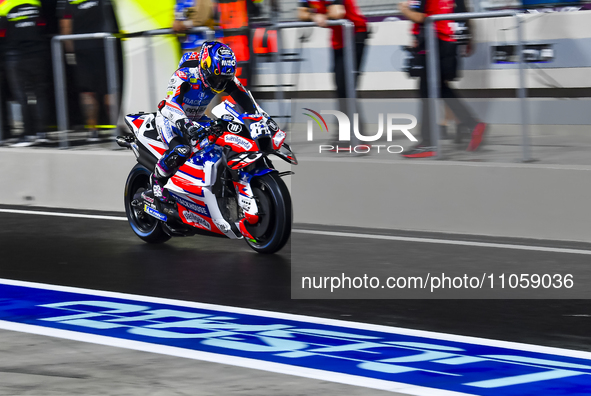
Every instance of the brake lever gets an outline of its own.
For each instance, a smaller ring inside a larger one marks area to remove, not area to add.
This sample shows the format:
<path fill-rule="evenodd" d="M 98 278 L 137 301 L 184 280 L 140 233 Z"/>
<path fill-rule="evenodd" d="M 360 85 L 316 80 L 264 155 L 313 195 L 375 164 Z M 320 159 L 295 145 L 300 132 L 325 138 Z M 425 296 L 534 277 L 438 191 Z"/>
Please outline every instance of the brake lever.
<path fill-rule="evenodd" d="M 210 124 L 210 130 L 211 134 L 217 137 L 220 137 L 224 132 L 224 124 L 223 120 L 217 119 Z"/>

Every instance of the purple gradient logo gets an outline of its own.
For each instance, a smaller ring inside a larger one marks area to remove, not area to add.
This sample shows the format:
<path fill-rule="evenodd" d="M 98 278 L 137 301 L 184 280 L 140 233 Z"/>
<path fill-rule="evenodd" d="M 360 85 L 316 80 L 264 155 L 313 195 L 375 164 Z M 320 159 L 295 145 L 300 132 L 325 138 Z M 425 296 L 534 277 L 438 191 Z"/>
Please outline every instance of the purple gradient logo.
<path fill-rule="evenodd" d="M 412 142 L 418 141 L 409 130 L 417 126 L 417 119 L 413 115 L 398 113 L 389 113 L 384 117 L 384 113 L 379 113 L 378 118 L 378 132 L 372 135 L 362 135 L 359 130 L 359 117 L 358 113 L 354 113 L 353 127 L 354 141 L 362 143 L 352 145 L 351 124 L 349 117 L 344 113 L 336 110 L 321 110 L 320 113 L 308 108 L 303 108 L 313 114 L 301 113 L 310 118 L 307 123 L 307 141 L 313 141 L 314 127 L 314 121 L 321 131 L 329 132 L 328 126 L 321 114 L 326 115 L 326 114 L 333 115 L 337 118 L 338 124 L 338 143 L 319 145 L 319 154 L 324 151 L 356 153 L 361 154 L 368 153 L 373 150 L 379 153 L 381 149 L 394 154 L 400 153 L 404 150 L 402 146 L 398 145 L 371 144 L 364 144 L 364 142 L 375 142 L 383 138 L 385 128 L 386 132 L 386 141 L 391 142 L 395 131 L 401 132 L 406 138 Z M 411 122 L 402 124 L 395 124 L 393 120 L 407 120 Z M 339 142 L 343 142 L 342 146 Z"/>

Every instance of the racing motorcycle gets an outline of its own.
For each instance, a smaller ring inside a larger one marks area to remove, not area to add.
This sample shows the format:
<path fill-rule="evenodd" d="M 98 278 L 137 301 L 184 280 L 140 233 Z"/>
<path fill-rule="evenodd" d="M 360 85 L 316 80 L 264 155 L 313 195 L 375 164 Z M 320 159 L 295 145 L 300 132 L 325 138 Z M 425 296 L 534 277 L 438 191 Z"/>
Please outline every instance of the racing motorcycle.
<path fill-rule="evenodd" d="M 216 133 L 200 142 L 192 142 L 193 154 L 168 182 L 166 186 L 172 199 L 165 204 L 146 193 L 151 189 L 150 176 L 158 160 L 167 149 L 156 128 L 155 121 L 156 113 L 128 114 L 124 120 L 133 134 L 116 137 L 119 146 L 131 149 L 139 162 L 130 171 L 125 187 L 125 209 L 129 223 L 137 236 L 148 243 L 162 243 L 175 236 L 191 236 L 197 234 L 242 239 L 255 251 L 261 253 L 274 253 L 283 248 L 291 234 L 292 220 L 292 205 L 289 191 L 281 178 L 294 172 L 277 172 L 268 156 L 273 155 L 292 164 L 298 164 L 295 155 L 285 140 L 287 134 L 259 108 L 257 114 L 241 113 L 237 105 L 224 101 L 212 110 L 214 119 L 203 125 Z"/>

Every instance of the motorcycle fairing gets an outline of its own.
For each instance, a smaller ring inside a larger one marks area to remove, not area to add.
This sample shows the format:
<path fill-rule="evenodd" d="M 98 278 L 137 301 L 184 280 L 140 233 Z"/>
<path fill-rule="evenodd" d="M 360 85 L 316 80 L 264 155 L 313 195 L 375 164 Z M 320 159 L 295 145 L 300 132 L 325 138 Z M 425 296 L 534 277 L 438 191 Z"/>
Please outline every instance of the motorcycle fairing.
<path fill-rule="evenodd" d="M 221 158 L 221 148 L 212 145 L 206 147 L 201 153 L 192 156 L 169 181 L 165 187 L 173 194 L 187 202 L 193 202 L 197 205 L 204 207 L 209 216 L 205 218 L 201 213 L 197 213 L 188 207 L 177 203 L 179 215 L 182 221 L 188 225 L 216 233 L 225 235 L 231 239 L 241 239 L 242 235 L 237 235 L 223 216 L 218 206 L 217 199 L 211 190 L 217 177 L 217 171 Z M 140 143 L 156 158 L 160 158 L 167 149 L 155 127 L 155 113 L 139 113 L 125 116 L 126 122 Z"/>
<path fill-rule="evenodd" d="M 140 143 L 153 155 L 158 159 L 167 149 L 155 127 L 155 113 L 139 113 L 137 114 L 132 114 L 125 116 L 125 121 L 137 138 Z"/>
<path fill-rule="evenodd" d="M 272 142 L 272 146 L 275 151 L 270 153 L 293 165 L 298 165 L 297 159 L 290 147 L 285 141 L 286 137 L 286 133 L 280 129 L 277 124 L 273 121 L 269 130 L 269 134 L 254 136 L 246 125 L 249 120 L 252 121 L 254 117 L 248 116 L 244 116 L 237 113 L 232 102 L 224 101 L 212 109 L 212 113 L 217 117 L 225 120 L 245 124 L 245 128 L 238 134 L 249 140 L 254 142 L 257 138 L 269 136 Z M 234 169 L 239 169 L 250 164 L 242 162 L 245 160 L 248 162 L 248 155 L 245 155 L 240 158 L 234 158 L 233 162 L 228 161 L 228 165 Z M 240 153 L 246 151 L 232 147 L 235 152 Z M 260 122 L 260 117 L 255 119 Z"/>
<path fill-rule="evenodd" d="M 240 180 L 237 182 L 233 182 L 236 191 L 238 204 L 242 210 L 247 221 L 251 224 L 255 224 L 258 220 L 258 206 L 250 185 L 253 175 L 244 172 L 240 172 Z"/>
<path fill-rule="evenodd" d="M 235 224 L 242 235 L 236 235 L 231 226 L 222 215 L 215 194 L 211 191 L 217 178 L 217 171 L 222 159 L 222 147 L 213 144 L 196 153 L 187 160 L 165 186 L 177 201 L 177 207 L 180 219 L 187 225 L 227 236 L 232 239 L 253 238 L 246 229 L 245 223 L 254 224 L 259 220 L 258 206 L 249 182 L 255 174 L 246 173 L 241 169 L 258 160 L 263 154 L 252 150 L 257 148 L 257 144 L 249 134 L 247 122 L 261 122 L 263 116 L 245 115 L 238 114 L 228 102 L 216 106 L 218 113 L 225 111 L 225 115 L 233 117 L 233 122 L 243 123 L 242 134 L 224 133 L 223 138 L 224 143 L 232 148 L 238 155 L 228 159 L 228 165 L 233 169 L 239 171 L 239 181 L 234 183 L 238 205 L 242 210 L 244 218 Z M 148 114 L 134 114 L 126 116 L 126 121 L 141 144 L 145 146 L 154 157 L 160 158 L 167 149 L 155 127 L 155 113 Z M 280 158 L 292 163 L 298 163 L 288 145 L 284 143 L 285 133 L 279 129 L 272 138 L 273 147 Z M 269 173 L 264 170 L 258 170 L 255 175 Z M 223 119 L 224 115 L 213 113 Z M 258 134 L 257 138 L 264 136 Z"/>

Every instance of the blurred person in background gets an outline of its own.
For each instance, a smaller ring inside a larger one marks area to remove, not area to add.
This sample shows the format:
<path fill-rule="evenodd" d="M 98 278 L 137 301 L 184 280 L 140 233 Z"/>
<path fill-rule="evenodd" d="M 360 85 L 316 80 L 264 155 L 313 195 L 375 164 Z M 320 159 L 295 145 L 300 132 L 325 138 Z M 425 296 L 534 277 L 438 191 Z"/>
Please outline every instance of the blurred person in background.
<path fill-rule="evenodd" d="M 194 27 L 200 27 L 204 26 L 214 29 L 214 5 L 212 0 L 177 0 L 175 8 L 175 18 L 173 22 L 173 30 L 177 35 L 181 48 L 182 53 L 192 52 L 194 51 L 199 52 L 201 46 L 206 39 L 206 32 L 198 33 L 186 33 L 187 30 Z"/>
<path fill-rule="evenodd" d="M 333 64 L 333 68 L 337 93 L 339 99 L 344 99 L 348 98 L 346 87 L 346 73 L 354 73 L 354 83 L 356 89 L 364 52 L 365 48 L 365 42 L 368 37 L 368 32 L 366 18 L 360 13 L 355 0 L 299 0 L 298 18 L 303 21 L 311 21 L 322 27 L 327 27 L 327 20 L 347 19 L 354 24 L 355 38 L 354 36 L 355 48 L 354 70 L 346 70 L 344 54 L 344 43 L 342 30 L 342 26 L 331 26 L 332 32 Z M 339 100 L 339 106 L 342 112 L 347 113 L 346 108 L 346 104 Z M 363 124 L 359 114 L 359 125 Z M 353 119 L 351 115 L 348 116 Z"/>
<path fill-rule="evenodd" d="M 467 106 L 461 102 L 458 96 L 450 87 L 448 82 L 457 78 L 458 58 L 458 44 L 455 37 L 454 29 L 455 25 L 453 21 L 437 21 L 435 25 L 439 50 L 439 58 L 440 88 L 441 96 L 460 124 L 466 126 L 471 132 L 471 140 L 468 146 L 468 151 L 476 151 L 481 143 L 486 130 L 486 124 L 477 120 Z M 399 2 L 399 8 L 402 14 L 414 23 L 412 30 L 414 38 L 413 46 L 417 51 L 425 49 L 425 43 L 424 20 L 431 15 L 453 13 L 455 5 L 451 0 L 413 0 L 409 2 Z M 402 154 L 405 158 L 419 158 L 432 157 L 436 155 L 436 147 L 431 139 L 427 69 L 423 67 L 419 73 L 419 86 L 421 101 L 421 142 Z"/>
<path fill-rule="evenodd" d="M 8 110 L 9 102 L 9 93 L 8 82 L 5 67 L 5 61 L 0 61 L 0 128 L 2 132 L 2 136 L 0 138 L 0 145 L 4 144 L 11 139 L 11 132 L 8 120 L 9 108 Z M 5 58 L 5 37 L 0 35 L 0 60 L 6 59 Z"/>
<path fill-rule="evenodd" d="M 80 92 L 82 107 L 89 136 L 88 141 L 99 141 L 99 119 L 101 112 L 101 106 L 105 115 L 110 114 L 109 107 L 112 101 L 108 92 L 106 72 L 105 47 L 104 39 L 65 41 L 66 61 L 71 65 L 75 64 L 75 74 L 77 87 Z M 62 35 L 104 32 L 117 33 L 113 10 L 110 0 L 59 0 L 57 10 L 60 21 L 60 31 Z"/>
<path fill-rule="evenodd" d="M 4 55 L 1 60 L 4 64 L 10 92 L 20 105 L 24 128 L 24 133 L 13 146 L 18 147 L 25 147 L 45 140 L 50 111 L 50 68 L 44 66 L 51 58 L 49 50 L 49 38 L 46 34 L 45 28 L 46 24 L 42 16 L 41 4 L 39 0 L 5 0 L 0 2 L 0 35 L 4 42 Z"/>
<path fill-rule="evenodd" d="M 225 0 L 217 2 L 217 14 L 219 18 L 219 26 L 223 31 L 223 38 L 219 40 L 233 49 L 237 62 L 236 76 L 240 81 L 242 85 L 248 88 L 251 84 L 252 70 L 252 64 L 250 43 L 249 14 L 249 8 L 248 4 L 250 0 Z"/>
<path fill-rule="evenodd" d="M 3 62 L 0 62 L 0 127 L 2 132 L 2 136 L 0 138 L 0 145 L 8 143 L 11 139 L 11 133 L 9 121 L 8 117 L 9 111 L 9 96 L 8 83 L 6 78 L 6 74 L 4 69 Z M 2 46 L 0 43 L 0 59 L 4 59 L 4 53 L 1 47 Z"/>
<path fill-rule="evenodd" d="M 472 55 L 472 40 L 474 27 L 470 20 L 458 20 L 452 22 L 453 33 L 453 37 L 458 46 L 459 57 L 468 57 Z M 451 109 L 444 102 L 444 118 L 440 123 L 441 139 L 451 139 L 449 132 L 451 124 L 455 124 L 455 133 L 454 142 L 458 144 L 462 143 L 464 137 L 469 137 L 472 131 L 466 126 L 462 124 L 460 120 L 456 117 Z M 463 13 L 469 11 L 464 0 L 456 0 L 455 3 L 454 13 Z M 458 75 L 456 81 L 460 76 Z"/>

